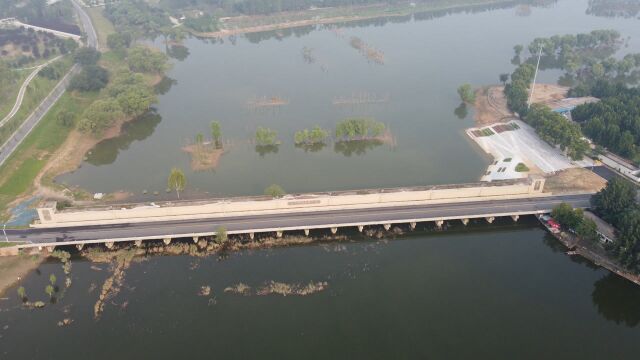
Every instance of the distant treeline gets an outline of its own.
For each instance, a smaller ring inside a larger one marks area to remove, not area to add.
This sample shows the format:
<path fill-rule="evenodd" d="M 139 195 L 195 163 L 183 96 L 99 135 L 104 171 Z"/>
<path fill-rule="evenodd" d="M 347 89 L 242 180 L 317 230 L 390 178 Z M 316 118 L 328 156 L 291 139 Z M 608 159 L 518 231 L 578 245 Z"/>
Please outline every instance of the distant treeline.
<path fill-rule="evenodd" d="M 17 18 L 22 21 L 29 24 L 51 28 L 56 30 L 78 34 L 80 33 L 79 29 L 74 23 L 74 12 L 70 0 L 62 0 L 54 4 L 48 5 L 46 0 L 0 0 L 0 19 L 4 18 L 13 17 Z"/>

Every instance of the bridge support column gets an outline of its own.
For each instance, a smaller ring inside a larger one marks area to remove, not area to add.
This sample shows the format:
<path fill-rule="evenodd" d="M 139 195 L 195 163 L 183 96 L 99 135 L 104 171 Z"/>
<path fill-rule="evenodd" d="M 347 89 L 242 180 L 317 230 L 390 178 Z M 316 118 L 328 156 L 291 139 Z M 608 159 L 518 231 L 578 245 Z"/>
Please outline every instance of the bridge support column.
<path fill-rule="evenodd" d="M 249 235 L 250 239 L 253 240 L 254 240 L 255 236 L 256 235 L 252 232 L 250 232 Z"/>
<path fill-rule="evenodd" d="M 485 218 L 486 220 L 489 224 L 493 223 L 493 222 L 495 219 L 495 217 L 487 217 Z"/>
<path fill-rule="evenodd" d="M 468 225 L 469 221 L 469 219 L 468 218 L 465 218 L 461 219 L 461 221 L 465 226 Z"/>
<path fill-rule="evenodd" d="M 136 247 L 141 247 L 142 245 L 142 240 L 135 240 L 135 242 L 134 243 Z"/>
<path fill-rule="evenodd" d="M 517 222 L 519 218 L 519 215 L 512 215 L 511 217 L 514 222 Z"/>
<path fill-rule="evenodd" d="M 50 251 L 50 253 L 54 251 L 55 250 L 55 246 L 47 246 L 46 248 L 49 253 Z"/>
<path fill-rule="evenodd" d="M 276 234 L 277 238 L 282 238 L 283 234 L 283 232 L 281 231 L 277 231 Z"/>
<path fill-rule="evenodd" d="M 81 244 L 77 244 L 76 247 L 78 251 L 81 251 L 83 249 L 84 245 L 82 242 Z"/>
<path fill-rule="evenodd" d="M 110 241 L 104 243 L 107 248 L 108 249 L 112 249 L 114 245 L 114 242 Z"/>
<path fill-rule="evenodd" d="M 197 236 L 193 236 L 193 238 L 192 238 L 194 243 L 197 243 L 199 239 L 199 237 Z"/>
<path fill-rule="evenodd" d="M 170 238 L 164 238 L 163 241 L 165 245 L 169 245 L 170 244 L 172 239 Z"/>
<path fill-rule="evenodd" d="M 437 228 L 441 229 L 444 223 L 444 221 L 442 220 L 438 220 L 436 221 L 435 222 L 435 223 L 437 227 Z"/>
<path fill-rule="evenodd" d="M 362 225 L 358 225 L 358 230 L 359 232 L 363 232 L 364 226 Z"/>
<path fill-rule="evenodd" d="M 409 223 L 411 230 L 415 230 L 417 224 L 415 223 L 417 222 L 411 222 Z"/>
<path fill-rule="evenodd" d="M 332 227 L 331 229 L 331 233 L 334 235 L 337 233 L 338 229 L 337 227 Z"/>
<path fill-rule="evenodd" d="M 310 229 L 304 229 L 305 236 L 309 236 L 310 232 Z"/>
<path fill-rule="evenodd" d="M 384 224 L 383 227 L 384 225 L 384 229 L 388 231 L 390 229 L 391 225 L 392 224 Z"/>

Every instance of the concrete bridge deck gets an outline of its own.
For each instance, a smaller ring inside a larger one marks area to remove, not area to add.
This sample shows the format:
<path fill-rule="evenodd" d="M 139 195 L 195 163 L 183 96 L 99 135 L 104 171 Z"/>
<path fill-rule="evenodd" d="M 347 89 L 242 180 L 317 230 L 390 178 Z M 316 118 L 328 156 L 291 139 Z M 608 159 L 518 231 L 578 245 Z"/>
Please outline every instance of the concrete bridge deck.
<path fill-rule="evenodd" d="M 569 194 L 565 195 L 536 196 L 524 198 L 499 200 L 491 199 L 465 202 L 402 206 L 381 207 L 366 209 L 352 209 L 261 214 L 263 215 L 214 217 L 203 219 L 191 219 L 175 221 L 167 221 L 51 228 L 35 228 L 23 230 L 6 230 L 9 241 L 23 242 L 20 248 L 105 243 L 109 246 L 115 242 L 152 240 L 163 239 L 168 242 L 173 238 L 195 238 L 215 235 L 220 226 L 224 226 L 229 234 L 239 234 L 272 233 L 281 236 L 283 232 L 297 230 L 330 229 L 335 232 L 344 227 L 353 227 L 362 230 L 364 226 L 376 225 L 409 224 L 413 227 L 418 222 L 434 222 L 439 225 L 448 220 L 466 221 L 479 218 L 492 222 L 496 217 L 512 217 L 516 221 L 518 216 L 548 213 L 558 204 L 565 202 L 575 207 L 588 208 L 591 194 Z"/>

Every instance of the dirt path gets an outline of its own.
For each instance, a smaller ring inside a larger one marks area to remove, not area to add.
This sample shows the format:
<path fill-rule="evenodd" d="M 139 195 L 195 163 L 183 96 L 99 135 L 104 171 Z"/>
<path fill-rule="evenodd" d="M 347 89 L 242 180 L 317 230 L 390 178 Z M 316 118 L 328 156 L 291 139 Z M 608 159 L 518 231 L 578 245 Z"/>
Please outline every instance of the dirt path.
<path fill-rule="evenodd" d="M 598 191 L 606 185 L 606 180 L 589 170 L 584 168 L 573 168 L 564 170 L 552 175 L 548 176 L 545 183 L 544 190 L 546 192 L 558 193 L 576 191 Z"/>
<path fill-rule="evenodd" d="M 487 87 L 481 88 L 476 91 L 476 100 L 474 104 L 475 108 L 475 121 L 477 126 L 484 126 L 494 124 L 494 123 L 505 122 L 515 118 L 512 112 L 507 107 L 507 102 L 503 91 L 505 86 L 491 86 Z"/>

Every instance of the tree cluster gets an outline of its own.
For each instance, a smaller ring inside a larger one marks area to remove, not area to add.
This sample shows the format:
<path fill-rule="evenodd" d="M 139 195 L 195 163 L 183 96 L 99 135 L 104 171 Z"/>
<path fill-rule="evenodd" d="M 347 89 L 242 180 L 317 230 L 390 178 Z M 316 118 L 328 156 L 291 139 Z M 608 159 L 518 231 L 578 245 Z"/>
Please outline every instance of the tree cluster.
<path fill-rule="evenodd" d="M 316 125 L 312 130 L 305 129 L 301 131 L 297 131 L 294 135 L 294 141 L 296 145 L 310 145 L 321 144 L 325 142 L 329 136 L 329 132 L 323 129 Z"/>
<path fill-rule="evenodd" d="M 528 89 L 532 82 L 535 74 L 535 68 L 533 65 L 525 63 L 517 67 L 511 75 L 511 82 L 507 83 L 504 90 L 505 95 L 507 99 L 507 104 L 510 110 L 523 116 L 526 115 L 528 108 L 528 99 L 529 93 Z"/>
<path fill-rule="evenodd" d="M 617 177 L 609 181 L 606 187 L 592 197 L 592 208 L 605 220 L 618 229 L 618 238 L 611 246 L 609 250 L 620 262 L 624 266 L 636 272 L 640 272 L 640 209 L 636 201 L 637 191 L 635 185 L 624 179 Z"/>
<path fill-rule="evenodd" d="M 580 238 L 592 241 L 598 240 L 597 225 L 593 220 L 585 217 L 582 209 L 575 209 L 566 203 L 562 203 L 555 207 L 552 212 L 552 217 L 560 223 L 565 228 L 575 232 Z"/>
<path fill-rule="evenodd" d="M 123 50 L 129 48 L 133 40 L 131 34 L 128 32 L 118 32 L 107 35 L 107 44 L 110 49 L 115 50 Z"/>
<path fill-rule="evenodd" d="M 131 71 L 142 73 L 160 73 L 166 70 L 168 60 L 166 55 L 158 51 L 155 51 L 145 46 L 136 46 L 128 51 L 127 56 L 127 62 Z"/>
<path fill-rule="evenodd" d="M 60 54 L 64 55 L 72 51 L 77 47 L 77 43 L 71 39 L 62 39 L 57 37 L 53 34 L 20 27 L 15 29 L 3 29 L 0 33 L 0 56 L 7 57 L 10 55 L 8 51 L 2 48 L 11 43 L 16 48 L 20 49 L 21 54 L 18 56 L 13 56 L 10 60 L 10 65 L 15 67 L 23 65 L 36 59 L 42 58 L 47 59 L 55 55 Z"/>
<path fill-rule="evenodd" d="M 87 65 L 82 68 L 81 72 L 72 78 L 69 84 L 69 90 L 88 91 L 97 91 L 103 88 L 107 85 L 109 78 L 109 74 L 107 70 L 97 65 Z"/>
<path fill-rule="evenodd" d="M 581 160 L 589 149 L 589 143 L 584 139 L 579 125 L 567 119 L 559 113 L 554 112 L 548 107 L 544 105 L 534 104 L 529 111 L 524 119 L 529 124 L 536 129 L 536 133 L 544 140 L 548 143 L 554 146 L 559 146 L 561 150 L 566 151 L 567 155 L 574 160 Z"/>
<path fill-rule="evenodd" d="M 123 0 L 106 4 L 105 9 L 105 16 L 114 24 L 117 29 L 140 35 L 155 35 L 159 33 L 164 29 L 170 27 L 171 23 L 166 12 L 160 8 L 151 6 L 146 2 L 142 0 Z"/>
<path fill-rule="evenodd" d="M 629 88 L 619 83 L 601 81 L 594 88 L 596 94 L 602 97 L 600 102 L 587 104 L 576 107 L 572 112 L 572 118 L 581 124 L 585 134 L 597 144 L 607 148 L 611 151 L 627 158 L 637 161 L 640 156 L 638 145 L 640 141 L 640 88 Z"/>
<path fill-rule="evenodd" d="M 350 118 L 341 121 L 336 126 L 335 134 L 338 141 L 364 140 L 372 139 L 383 135 L 385 128 L 385 124 L 368 118 Z"/>
<path fill-rule="evenodd" d="M 457 88 L 457 90 L 458 94 L 462 102 L 471 104 L 475 102 L 475 93 L 471 85 L 469 84 L 464 84 Z"/>
<path fill-rule="evenodd" d="M 255 137 L 256 145 L 259 146 L 270 146 L 277 145 L 277 135 L 276 131 L 268 128 L 258 127 L 256 131 Z"/>

